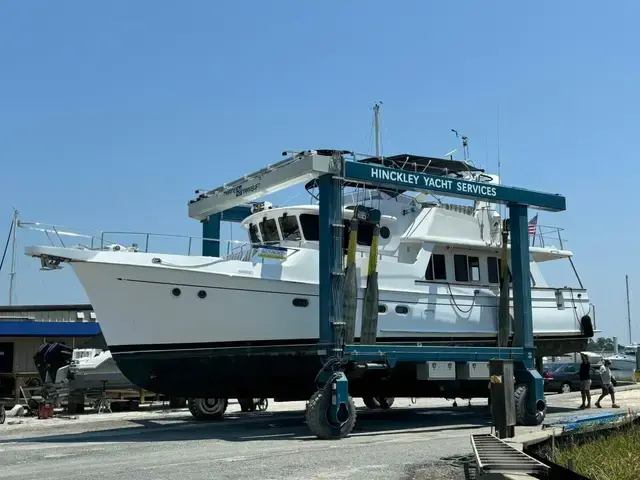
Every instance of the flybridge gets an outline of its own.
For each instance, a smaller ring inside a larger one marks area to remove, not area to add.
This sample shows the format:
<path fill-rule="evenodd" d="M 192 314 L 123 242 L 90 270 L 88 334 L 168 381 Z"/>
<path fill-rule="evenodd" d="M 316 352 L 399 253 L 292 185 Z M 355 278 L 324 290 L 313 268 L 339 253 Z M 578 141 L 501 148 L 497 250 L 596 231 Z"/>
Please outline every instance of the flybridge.
<path fill-rule="evenodd" d="M 346 161 L 344 155 L 350 152 L 327 150 L 310 150 L 295 154 L 281 161 L 203 194 L 189 203 L 189 217 L 204 221 L 211 216 L 232 208 L 258 199 L 264 196 L 305 181 L 313 180 L 329 173 L 342 178 L 345 184 L 356 185 L 370 184 L 399 189 L 430 193 L 435 192 L 466 199 L 482 199 L 497 203 L 528 205 L 542 210 L 561 211 L 566 209 L 566 199 L 562 196 L 511 187 L 459 179 L 461 170 L 479 171 L 460 162 L 408 155 L 391 157 L 387 164 L 393 164 L 395 168 L 381 165 L 384 160 L 375 158 L 358 161 Z M 452 166 L 456 166 L 459 171 L 447 169 Z M 402 163 L 398 162 L 399 157 L 406 160 Z"/>

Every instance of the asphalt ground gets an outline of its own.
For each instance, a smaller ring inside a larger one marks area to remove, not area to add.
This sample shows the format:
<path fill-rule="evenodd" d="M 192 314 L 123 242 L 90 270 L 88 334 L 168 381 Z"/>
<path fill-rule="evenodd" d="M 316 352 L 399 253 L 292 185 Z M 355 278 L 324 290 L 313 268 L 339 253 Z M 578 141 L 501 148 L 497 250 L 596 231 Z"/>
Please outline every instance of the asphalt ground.
<path fill-rule="evenodd" d="M 491 420 L 485 399 L 474 399 L 470 408 L 464 400 L 454 408 L 451 401 L 436 399 L 418 399 L 414 405 L 410 399 L 398 398 L 391 410 L 371 412 L 358 400 L 358 417 L 355 430 L 348 438 L 336 441 L 323 441 L 311 436 L 304 422 L 304 402 L 270 403 L 267 412 L 240 413 L 237 404 L 230 405 L 224 420 L 217 422 L 195 421 L 187 410 L 144 409 L 140 411 L 85 415 L 41 420 L 34 418 L 7 418 L 7 423 L 0 426 L 0 478 L 29 480 L 39 478 L 76 480 L 97 479 L 325 479 L 463 479 L 462 459 L 471 455 L 470 437 L 471 433 L 490 433 Z M 580 403 L 579 393 L 548 395 L 548 421 L 586 412 L 576 409 Z M 619 389 L 616 401 L 625 409 L 640 410 L 640 389 L 633 386 Z M 518 434 L 532 431 L 541 427 L 517 427 Z M 593 413 L 607 410 L 611 403 L 607 398 L 602 410 L 592 409 Z"/>

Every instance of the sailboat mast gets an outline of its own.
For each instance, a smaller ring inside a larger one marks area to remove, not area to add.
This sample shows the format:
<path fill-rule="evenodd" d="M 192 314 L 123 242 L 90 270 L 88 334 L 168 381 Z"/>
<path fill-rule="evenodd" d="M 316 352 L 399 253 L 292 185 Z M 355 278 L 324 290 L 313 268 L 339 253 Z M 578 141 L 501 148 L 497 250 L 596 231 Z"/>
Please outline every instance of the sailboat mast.
<path fill-rule="evenodd" d="M 629 290 L 628 275 L 625 275 L 626 283 L 627 308 L 628 312 L 628 322 L 629 344 L 632 344 L 632 339 L 631 318 L 630 303 L 629 294 Z"/>

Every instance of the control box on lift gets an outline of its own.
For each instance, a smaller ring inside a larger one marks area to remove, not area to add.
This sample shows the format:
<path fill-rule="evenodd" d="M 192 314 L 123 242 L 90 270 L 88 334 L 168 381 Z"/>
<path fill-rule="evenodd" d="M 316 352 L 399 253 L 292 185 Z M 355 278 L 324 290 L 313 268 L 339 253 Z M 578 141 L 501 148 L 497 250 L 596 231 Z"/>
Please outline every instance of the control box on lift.
<path fill-rule="evenodd" d="M 489 362 L 473 362 L 456 363 L 457 378 L 461 380 L 488 380 L 490 377 L 490 373 Z"/>
<path fill-rule="evenodd" d="M 417 364 L 417 380 L 455 380 L 456 376 L 456 365 L 454 361 L 428 361 L 428 362 Z"/>

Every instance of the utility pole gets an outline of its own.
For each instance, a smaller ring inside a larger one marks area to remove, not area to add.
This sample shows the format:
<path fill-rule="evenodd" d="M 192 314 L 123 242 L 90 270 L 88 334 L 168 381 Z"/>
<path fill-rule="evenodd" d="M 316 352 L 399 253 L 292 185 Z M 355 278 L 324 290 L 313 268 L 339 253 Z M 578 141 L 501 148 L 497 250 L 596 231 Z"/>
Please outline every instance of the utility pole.
<path fill-rule="evenodd" d="M 12 237 L 12 251 L 11 266 L 9 275 L 10 279 L 9 284 L 9 305 L 13 305 L 14 288 L 14 284 L 16 272 L 16 246 L 18 222 L 18 210 L 14 208 L 13 224 Z"/>
<path fill-rule="evenodd" d="M 628 312 L 628 326 L 629 340 L 629 344 L 632 344 L 632 337 L 631 316 L 630 303 L 629 294 L 629 290 L 628 275 L 625 275 L 626 283 L 627 308 Z"/>

